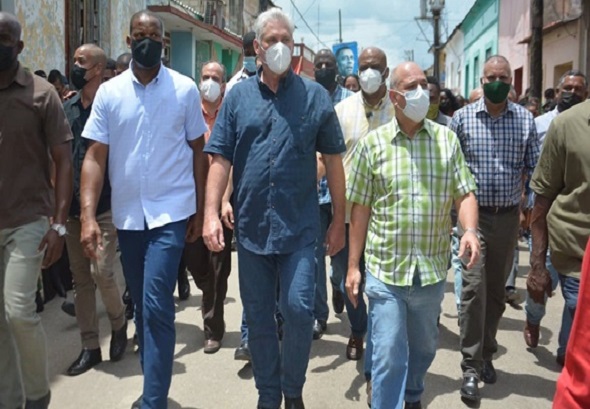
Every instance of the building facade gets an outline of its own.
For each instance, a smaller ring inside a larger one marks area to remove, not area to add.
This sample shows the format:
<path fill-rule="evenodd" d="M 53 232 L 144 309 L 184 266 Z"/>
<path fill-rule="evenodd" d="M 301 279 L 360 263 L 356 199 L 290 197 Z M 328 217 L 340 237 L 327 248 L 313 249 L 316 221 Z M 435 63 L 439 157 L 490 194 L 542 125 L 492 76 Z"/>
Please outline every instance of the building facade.
<path fill-rule="evenodd" d="M 454 93 L 458 94 L 462 93 L 463 85 L 464 54 L 464 37 L 460 23 L 453 31 L 441 49 L 441 58 L 444 62 L 443 70 L 440 71 L 445 73 L 441 76 L 445 80 L 440 82 L 444 88 L 448 88 Z"/>
<path fill-rule="evenodd" d="M 499 0 L 477 0 L 464 19 L 462 25 L 462 30 L 464 34 L 464 45 L 463 86 L 462 95 L 468 95 L 474 89 L 479 87 L 482 74 L 483 65 L 486 59 L 491 56 L 498 53 L 498 32 Z"/>
<path fill-rule="evenodd" d="M 500 16 L 498 25 L 499 33 L 498 54 L 505 56 L 511 64 L 514 88 L 519 96 L 523 95 L 529 86 L 529 75 L 530 57 L 527 43 L 521 40 L 530 36 L 531 29 L 530 10 L 530 1 L 522 1 L 500 0 Z"/>

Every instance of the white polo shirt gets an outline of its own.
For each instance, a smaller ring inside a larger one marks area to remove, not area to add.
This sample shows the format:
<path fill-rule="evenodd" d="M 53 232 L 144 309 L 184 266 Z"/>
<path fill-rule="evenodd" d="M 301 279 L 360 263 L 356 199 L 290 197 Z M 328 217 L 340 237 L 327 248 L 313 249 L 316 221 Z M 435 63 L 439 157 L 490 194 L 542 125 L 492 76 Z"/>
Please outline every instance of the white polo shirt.
<path fill-rule="evenodd" d="M 196 212 L 196 192 L 193 169 L 193 152 L 188 143 L 202 136 L 208 129 L 202 115 L 200 96 L 195 83 L 189 78 L 162 65 L 157 76 L 147 86 L 143 86 L 134 75 L 131 68 L 100 86 L 93 103 L 91 114 L 85 126 L 82 136 L 109 146 L 108 167 L 112 193 L 112 206 L 113 222 L 119 230 L 144 230 L 146 225 L 151 229 L 188 218 Z"/>

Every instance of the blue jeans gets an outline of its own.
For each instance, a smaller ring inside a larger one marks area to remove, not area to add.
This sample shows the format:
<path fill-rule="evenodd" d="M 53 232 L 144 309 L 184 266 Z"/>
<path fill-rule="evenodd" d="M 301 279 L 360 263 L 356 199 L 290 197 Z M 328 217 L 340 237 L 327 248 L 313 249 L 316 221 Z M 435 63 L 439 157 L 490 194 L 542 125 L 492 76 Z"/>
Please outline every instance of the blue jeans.
<path fill-rule="evenodd" d="M 368 271 L 365 292 L 369 300 L 369 313 L 372 324 L 373 361 L 372 372 L 372 394 L 371 409 L 402 409 L 404 402 L 414 402 L 419 401 L 424 390 L 424 377 L 435 356 L 438 337 L 437 319 L 440 313 L 444 293 L 445 279 L 433 285 L 421 286 L 419 272 L 415 273 L 412 287 L 404 287 L 388 285 L 373 277 Z"/>
<path fill-rule="evenodd" d="M 314 251 L 315 243 L 311 243 L 304 248 L 289 254 L 260 255 L 247 250 L 238 242 L 239 275 L 240 291 L 249 331 L 249 344 L 255 381 L 259 394 L 258 406 L 271 409 L 280 408 L 283 393 L 287 398 L 301 397 L 311 348 L 314 317 L 313 310 L 316 272 Z M 276 292 L 280 282 L 279 307 L 284 320 L 283 329 L 283 339 L 279 349 L 275 314 L 276 308 Z"/>
<path fill-rule="evenodd" d="M 569 339 L 578 300 L 580 281 L 579 279 L 559 274 L 559 279 L 565 303 L 562 316 L 562 322 L 559 334 L 558 342 L 559 344 L 557 352 L 557 356 L 565 356 L 567 346 Z"/>
<path fill-rule="evenodd" d="M 175 341 L 175 328 L 174 324 L 175 314 L 174 294 L 180 261 L 184 245 L 187 222 L 183 220 L 150 230 L 133 231 L 127 230 L 118 230 L 118 236 L 123 270 L 132 298 L 135 303 L 135 321 L 139 344 L 141 362 L 144 376 L 142 409 L 162 409 L 167 407 L 167 397 L 171 382 Z"/>
<path fill-rule="evenodd" d="M 332 208 L 330 203 L 320 205 L 320 229 L 315 248 L 316 270 L 316 284 L 314 310 L 314 316 L 316 320 L 326 323 L 329 315 L 329 309 L 327 301 L 327 284 L 325 259 L 326 255 L 324 244 L 328 227 L 329 227 L 332 219 Z"/>

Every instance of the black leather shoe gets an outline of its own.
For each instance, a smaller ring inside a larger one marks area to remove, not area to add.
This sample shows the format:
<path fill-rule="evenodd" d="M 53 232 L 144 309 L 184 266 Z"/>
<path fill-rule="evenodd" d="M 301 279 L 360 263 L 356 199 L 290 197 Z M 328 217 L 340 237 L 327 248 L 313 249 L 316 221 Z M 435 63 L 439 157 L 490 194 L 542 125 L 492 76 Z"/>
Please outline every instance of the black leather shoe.
<path fill-rule="evenodd" d="M 62 311 L 68 315 L 72 317 L 74 317 L 76 316 L 75 307 L 74 303 L 70 301 L 66 300 L 62 303 L 61 307 Z"/>
<path fill-rule="evenodd" d="M 247 342 L 242 342 L 240 346 L 235 350 L 234 357 L 235 360 L 251 361 L 251 356 L 248 344 Z"/>
<path fill-rule="evenodd" d="M 420 401 L 416 401 L 418 402 L 405 402 L 405 404 L 404 409 L 422 409 L 422 406 Z"/>
<path fill-rule="evenodd" d="M 128 340 L 127 337 L 127 320 L 122 328 L 116 331 L 112 331 L 112 335 L 110 345 L 109 356 L 110 354 L 110 360 L 114 362 L 119 361 L 123 356 L 126 350 Z"/>
<path fill-rule="evenodd" d="M 143 399 L 143 395 L 139 395 L 141 396 L 132 404 L 131 409 L 141 409 Z"/>
<path fill-rule="evenodd" d="M 47 409 L 49 406 L 50 401 L 51 397 L 51 393 L 49 391 L 46 395 L 39 399 L 35 400 L 26 400 L 25 407 L 25 409 Z"/>
<path fill-rule="evenodd" d="M 189 298 L 190 294 L 190 283 L 189 283 L 186 271 L 185 269 L 184 271 L 180 272 L 178 276 L 178 295 L 180 300 L 186 300 Z"/>
<path fill-rule="evenodd" d="M 333 309 L 335 314 L 339 314 L 343 312 L 344 308 L 344 301 L 343 294 L 338 289 L 333 287 L 332 290 L 332 303 Z"/>
<path fill-rule="evenodd" d="M 84 348 L 79 356 L 72 364 L 67 371 L 67 375 L 72 376 L 76 376 L 86 372 L 93 367 L 102 362 L 101 352 L 100 348 L 94 349 L 88 349 Z"/>
<path fill-rule="evenodd" d="M 316 320 L 313 327 L 313 338 L 314 340 L 318 340 L 322 337 L 324 333 L 327 328 L 327 323 L 323 321 Z"/>
<path fill-rule="evenodd" d="M 492 384 L 496 383 L 497 379 L 497 375 L 494 367 L 492 363 L 492 361 L 484 361 L 481 377 L 482 381 L 487 384 Z"/>
<path fill-rule="evenodd" d="M 478 384 L 478 378 L 475 376 L 468 376 L 463 378 L 463 383 L 460 390 L 460 394 L 463 399 L 474 402 L 478 402 L 480 399 L 480 394 Z"/>
<path fill-rule="evenodd" d="M 123 302 L 125 305 L 125 316 L 128 321 L 133 319 L 134 315 L 134 304 L 128 289 L 127 287 L 122 297 Z"/>
<path fill-rule="evenodd" d="M 303 401 L 301 397 L 295 398 L 289 398 L 285 397 L 285 409 L 305 409 L 305 407 Z"/>

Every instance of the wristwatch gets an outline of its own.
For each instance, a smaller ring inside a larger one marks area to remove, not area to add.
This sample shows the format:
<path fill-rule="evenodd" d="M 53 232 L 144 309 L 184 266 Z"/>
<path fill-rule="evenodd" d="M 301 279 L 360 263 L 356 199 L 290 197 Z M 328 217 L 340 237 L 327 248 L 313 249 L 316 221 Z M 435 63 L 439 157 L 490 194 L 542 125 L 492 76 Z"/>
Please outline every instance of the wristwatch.
<path fill-rule="evenodd" d="M 61 224 L 54 223 L 49 227 L 53 230 L 56 231 L 59 237 L 63 237 L 67 233 L 65 225 Z"/>

